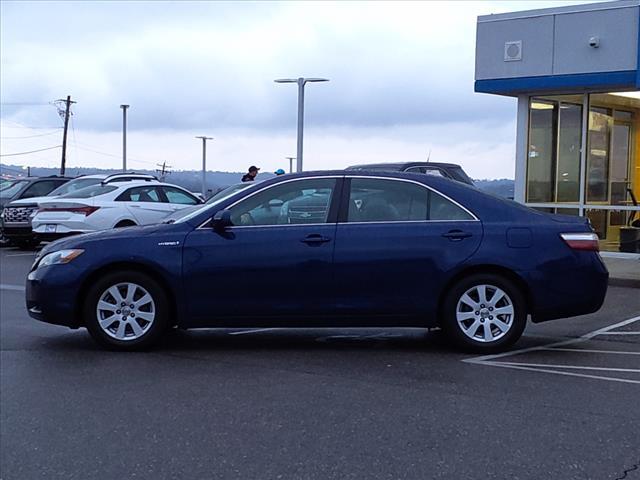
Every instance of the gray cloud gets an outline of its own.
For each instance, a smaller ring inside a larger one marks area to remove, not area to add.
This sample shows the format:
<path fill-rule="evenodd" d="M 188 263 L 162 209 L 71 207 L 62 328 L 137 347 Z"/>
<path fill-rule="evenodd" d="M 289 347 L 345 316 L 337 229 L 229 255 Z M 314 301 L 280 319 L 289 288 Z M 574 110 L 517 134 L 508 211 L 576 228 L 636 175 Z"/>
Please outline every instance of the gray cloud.
<path fill-rule="evenodd" d="M 327 76 L 332 82 L 307 87 L 306 120 L 310 126 L 333 127 L 345 126 L 376 127 L 464 122 L 505 123 L 514 118 L 514 100 L 473 94 L 473 60 L 477 4 L 454 5 L 421 3 L 382 6 L 376 3 L 332 4 L 221 2 L 95 2 L 44 3 L 2 2 L 2 66 L 0 90 L 3 102 L 48 101 L 70 93 L 77 100 L 75 124 L 98 131 L 114 131 L 120 129 L 120 103 L 130 103 L 130 129 L 163 129 L 250 128 L 264 130 L 286 130 L 294 126 L 296 113 L 296 90 L 294 85 L 275 85 L 272 79 L 292 75 Z M 4 106 L 2 115 L 27 124 L 47 124 L 57 121 L 54 109 Z M 503 11 L 523 6 L 499 4 Z M 480 13 L 495 11 L 495 4 Z"/>

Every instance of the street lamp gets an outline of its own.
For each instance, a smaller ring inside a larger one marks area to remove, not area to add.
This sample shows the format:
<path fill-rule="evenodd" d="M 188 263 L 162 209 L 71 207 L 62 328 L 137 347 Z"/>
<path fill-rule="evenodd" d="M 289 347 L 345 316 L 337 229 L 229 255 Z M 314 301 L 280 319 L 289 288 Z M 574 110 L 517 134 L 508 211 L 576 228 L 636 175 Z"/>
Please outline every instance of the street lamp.
<path fill-rule="evenodd" d="M 202 194 L 206 199 L 206 144 L 207 140 L 212 140 L 214 137 L 200 136 L 196 136 L 195 138 L 202 139 Z"/>
<path fill-rule="evenodd" d="M 126 145 L 127 123 L 127 109 L 131 106 L 124 104 L 120 105 L 123 111 L 123 125 L 122 129 L 123 133 L 123 151 L 122 155 L 123 159 L 123 172 L 126 172 Z"/>
<path fill-rule="evenodd" d="M 296 171 L 301 172 L 303 168 L 303 132 L 304 110 L 304 87 L 307 82 L 326 82 L 330 80 L 323 78 L 305 78 L 301 77 L 297 79 L 279 79 L 273 80 L 277 83 L 297 83 L 298 87 L 298 110 L 297 133 L 297 156 L 296 158 L 297 162 Z"/>
<path fill-rule="evenodd" d="M 295 161 L 296 157 L 285 157 L 288 161 L 289 159 L 289 173 L 293 173 L 293 161 L 294 159 Z"/>

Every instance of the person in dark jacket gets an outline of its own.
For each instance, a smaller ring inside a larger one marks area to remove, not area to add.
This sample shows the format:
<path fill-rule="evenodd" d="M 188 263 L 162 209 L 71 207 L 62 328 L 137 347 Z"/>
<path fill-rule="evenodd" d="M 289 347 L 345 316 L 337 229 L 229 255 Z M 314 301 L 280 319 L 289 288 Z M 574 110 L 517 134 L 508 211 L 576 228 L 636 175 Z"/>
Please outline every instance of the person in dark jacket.
<path fill-rule="evenodd" d="M 243 182 L 245 182 L 254 181 L 260 169 L 256 166 L 252 166 L 248 168 L 248 173 L 243 176 L 241 180 Z"/>

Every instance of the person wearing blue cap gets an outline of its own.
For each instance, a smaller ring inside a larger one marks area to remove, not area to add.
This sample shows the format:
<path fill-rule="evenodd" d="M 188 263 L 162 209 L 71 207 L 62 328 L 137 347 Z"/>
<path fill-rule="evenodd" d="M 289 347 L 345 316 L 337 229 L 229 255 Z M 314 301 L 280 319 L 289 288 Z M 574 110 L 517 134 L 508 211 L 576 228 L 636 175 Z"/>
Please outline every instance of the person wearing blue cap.
<path fill-rule="evenodd" d="M 286 172 L 281 168 L 278 169 L 273 173 L 277 176 L 284 175 Z"/>

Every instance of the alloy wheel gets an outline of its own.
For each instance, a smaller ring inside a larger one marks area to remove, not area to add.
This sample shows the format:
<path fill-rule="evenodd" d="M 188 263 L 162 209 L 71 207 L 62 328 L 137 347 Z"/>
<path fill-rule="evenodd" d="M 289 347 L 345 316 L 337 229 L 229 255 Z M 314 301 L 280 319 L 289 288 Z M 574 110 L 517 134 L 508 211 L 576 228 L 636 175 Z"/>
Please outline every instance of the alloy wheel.
<path fill-rule="evenodd" d="M 515 310 L 512 300 L 505 291 L 493 285 L 481 284 L 470 288 L 459 298 L 456 308 L 456 319 L 459 327 L 465 335 L 476 342 L 487 343 L 494 342 L 505 336 L 513 326 Z"/>
<path fill-rule="evenodd" d="M 140 339 L 151 327 L 156 317 L 156 307 L 152 296 L 146 289 L 135 283 L 126 282 L 116 284 L 108 288 L 100 295 L 96 309 L 96 313 L 99 326 L 108 336 L 121 341 L 130 341 Z"/>

